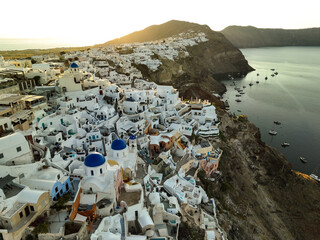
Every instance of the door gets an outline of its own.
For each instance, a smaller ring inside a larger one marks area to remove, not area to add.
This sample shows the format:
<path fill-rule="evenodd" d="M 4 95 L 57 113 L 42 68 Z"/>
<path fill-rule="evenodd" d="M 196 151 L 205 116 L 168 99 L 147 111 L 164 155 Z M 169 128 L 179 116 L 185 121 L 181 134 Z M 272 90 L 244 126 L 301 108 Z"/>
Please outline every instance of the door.
<path fill-rule="evenodd" d="M 28 217 L 30 214 L 29 206 L 26 206 L 24 210 L 25 210 L 26 217 Z"/>

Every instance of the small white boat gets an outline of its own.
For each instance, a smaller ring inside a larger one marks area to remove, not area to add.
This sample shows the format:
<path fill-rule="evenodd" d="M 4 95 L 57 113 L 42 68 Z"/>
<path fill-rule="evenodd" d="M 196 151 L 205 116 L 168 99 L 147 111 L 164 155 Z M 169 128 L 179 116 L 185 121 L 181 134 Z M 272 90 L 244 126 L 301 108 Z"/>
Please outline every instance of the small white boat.
<path fill-rule="evenodd" d="M 301 162 L 306 163 L 307 163 L 307 159 L 305 157 L 301 157 L 299 158 Z"/>
<path fill-rule="evenodd" d="M 272 135 L 277 135 L 277 132 L 274 130 L 269 130 L 269 134 Z"/>
<path fill-rule="evenodd" d="M 314 174 L 309 174 L 311 175 L 309 176 L 315 180 L 320 183 L 320 180 L 318 176 Z"/>
<path fill-rule="evenodd" d="M 284 142 L 280 145 L 283 147 L 289 147 L 291 145 L 289 143 L 285 142 Z"/>

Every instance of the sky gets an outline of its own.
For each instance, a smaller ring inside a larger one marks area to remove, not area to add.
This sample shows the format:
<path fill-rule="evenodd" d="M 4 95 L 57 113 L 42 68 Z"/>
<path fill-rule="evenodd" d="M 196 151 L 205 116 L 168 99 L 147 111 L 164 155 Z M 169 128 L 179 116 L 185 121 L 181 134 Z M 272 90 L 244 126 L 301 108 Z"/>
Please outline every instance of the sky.
<path fill-rule="evenodd" d="M 219 31 L 230 25 L 253 26 L 263 28 L 285 28 L 290 29 L 316 27 L 320 27 L 320 0 L 306 0 L 302 1 L 274 0 L 263 1 L 257 0 L 164 0 L 90 0 L 49 0 L 1 0 L 0 7 L 0 38 L 44 38 L 56 39 L 81 45 L 91 45 L 105 42 L 145 28 L 151 25 L 163 23 L 173 19 L 206 24 L 214 30 Z"/>

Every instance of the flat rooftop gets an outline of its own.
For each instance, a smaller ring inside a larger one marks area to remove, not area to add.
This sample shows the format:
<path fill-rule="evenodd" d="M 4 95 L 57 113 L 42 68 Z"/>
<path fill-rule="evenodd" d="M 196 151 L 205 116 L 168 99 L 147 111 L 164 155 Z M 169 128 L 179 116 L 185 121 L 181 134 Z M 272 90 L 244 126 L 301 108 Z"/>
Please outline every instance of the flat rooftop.
<path fill-rule="evenodd" d="M 3 191 L 7 199 L 17 195 L 19 192 L 23 190 L 23 187 L 20 186 L 12 182 L 13 178 L 14 179 L 16 178 L 9 175 L 6 176 L 0 179 L 0 187 Z"/>
<path fill-rule="evenodd" d="M 22 95 L 12 95 L 14 96 L 10 96 L 0 99 L 0 104 L 7 105 L 11 104 L 9 103 L 13 103 L 17 102 L 23 98 L 25 97 Z"/>
<path fill-rule="evenodd" d="M 141 196 L 141 191 L 129 192 L 127 192 L 123 190 L 120 193 L 119 199 L 118 202 L 124 201 L 126 202 L 128 207 L 133 205 L 138 204 Z"/>

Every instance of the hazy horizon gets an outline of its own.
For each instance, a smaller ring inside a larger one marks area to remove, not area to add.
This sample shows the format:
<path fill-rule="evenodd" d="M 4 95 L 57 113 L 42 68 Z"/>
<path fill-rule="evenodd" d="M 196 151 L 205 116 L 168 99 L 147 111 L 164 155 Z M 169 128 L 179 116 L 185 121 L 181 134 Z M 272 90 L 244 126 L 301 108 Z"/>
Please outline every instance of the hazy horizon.
<path fill-rule="evenodd" d="M 313 0 L 305 0 L 303 8 L 299 2 L 291 2 L 272 0 L 265 4 L 251 0 L 218 2 L 205 0 L 201 0 L 196 2 L 188 0 L 182 1 L 171 1 L 165 0 L 161 2 L 151 4 L 148 0 L 132 1 L 127 0 L 117 1 L 106 1 L 92 0 L 89 5 L 87 2 L 70 0 L 71 1 L 56 0 L 54 4 L 48 5 L 39 0 L 31 0 L 27 1 L 19 0 L 13 2 L 5 0 L 1 5 L 3 9 L 15 9 L 15 15 L 10 11 L 3 11 L 0 16 L 0 21 L 6 23 L 1 25 L 0 39 L 59 39 L 79 45 L 87 46 L 106 42 L 143 29 L 151 25 L 158 25 L 174 19 L 208 25 L 212 30 L 219 31 L 230 25 L 249 26 L 254 26 L 258 28 L 276 28 L 293 29 L 312 28 L 320 26 L 320 17 L 318 13 L 320 2 Z"/>

